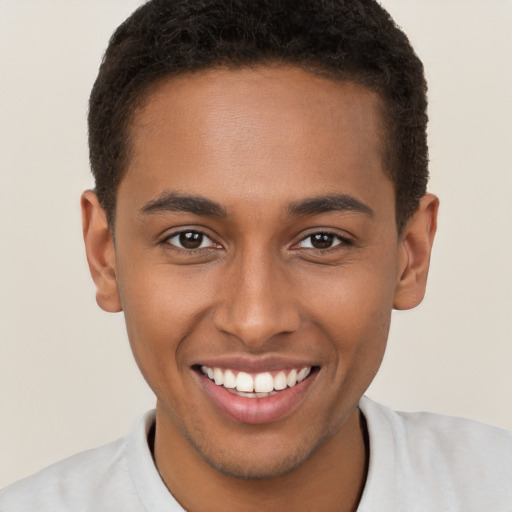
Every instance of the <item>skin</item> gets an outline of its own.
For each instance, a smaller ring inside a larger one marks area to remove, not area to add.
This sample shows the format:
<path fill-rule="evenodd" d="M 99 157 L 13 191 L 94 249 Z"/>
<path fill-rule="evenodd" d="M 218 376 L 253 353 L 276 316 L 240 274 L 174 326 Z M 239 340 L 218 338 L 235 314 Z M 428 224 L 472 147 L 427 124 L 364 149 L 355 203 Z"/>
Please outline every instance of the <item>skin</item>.
<path fill-rule="evenodd" d="M 114 241 L 93 190 L 83 193 L 84 238 L 99 305 L 107 311 L 124 311 L 131 346 L 139 367 L 158 399 L 154 456 L 163 481 L 185 509 L 194 511 L 257 510 L 356 510 L 364 486 L 368 457 L 365 423 L 356 405 L 381 365 L 386 344 L 392 308 L 410 309 L 422 301 L 436 222 L 438 199 L 427 193 L 400 237 L 396 230 L 394 186 L 383 170 L 382 122 L 379 96 L 357 84 L 333 82 L 292 67 L 275 66 L 240 70 L 215 69 L 170 79 L 157 86 L 132 122 L 132 150 L 130 164 L 118 190 Z M 300 358 L 319 368 L 298 407 L 277 421 L 256 425 L 238 422 L 223 415 L 206 395 L 192 366 L 205 359 L 235 355 L 259 360 L 272 356 Z M 147 206 L 169 193 L 206 198 L 223 209 L 222 216 Z M 364 208 L 327 208 L 325 199 L 307 211 L 291 214 L 292 207 L 308 199 L 350 195 Z M 189 230 L 205 234 L 201 247 L 191 251 L 180 249 L 177 233 Z M 332 247 L 313 249 L 311 234 L 332 233 Z"/>

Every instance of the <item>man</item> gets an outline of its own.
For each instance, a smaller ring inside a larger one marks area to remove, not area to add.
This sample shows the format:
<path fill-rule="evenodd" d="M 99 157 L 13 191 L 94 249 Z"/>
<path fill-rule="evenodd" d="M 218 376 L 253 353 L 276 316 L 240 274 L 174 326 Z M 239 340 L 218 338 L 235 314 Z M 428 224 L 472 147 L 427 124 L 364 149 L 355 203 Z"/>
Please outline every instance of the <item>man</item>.
<path fill-rule="evenodd" d="M 156 412 L 146 415 L 129 438 L 73 457 L 5 490 L 0 502 L 2 510 L 209 510 L 408 510 L 511 510 L 512 436 L 507 432 L 462 420 L 426 414 L 399 415 L 363 397 L 383 358 L 392 309 L 411 309 L 422 301 L 437 218 L 438 199 L 427 192 L 426 89 L 422 66 L 405 37 L 375 1 L 213 1 L 209 2 L 156 0 L 141 7 L 114 33 L 91 96 L 89 119 L 91 162 L 97 188 L 82 195 L 84 238 L 99 305 L 106 311 L 124 311 L 130 343 L 139 367 L 157 397 Z"/>

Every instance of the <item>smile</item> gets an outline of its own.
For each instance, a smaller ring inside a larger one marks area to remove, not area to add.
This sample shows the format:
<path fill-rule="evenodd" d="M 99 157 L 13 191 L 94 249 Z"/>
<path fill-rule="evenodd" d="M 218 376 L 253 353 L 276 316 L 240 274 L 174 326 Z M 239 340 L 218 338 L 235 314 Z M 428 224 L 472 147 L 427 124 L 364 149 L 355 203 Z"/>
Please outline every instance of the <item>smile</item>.
<path fill-rule="evenodd" d="M 278 361 L 269 361 L 267 367 L 249 363 L 244 365 L 237 363 L 232 365 L 227 362 L 225 367 L 215 365 L 198 365 L 193 368 L 199 377 L 199 382 L 206 396 L 215 409 L 228 419 L 247 424 L 262 424 L 280 420 L 294 413 L 306 399 L 320 372 L 320 366 L 307 366 L 303 363 L 296 366 L 284 364 L 281 368 Z M 258 368 L 251 368 L 251 366 L 261 366 Z"/>
<path fill-rule="evenodd" d="M 269 372 L 264 372 L 253 374 L 229 369 L 213 368 L 202 365 L 201 372 L 217 385 L 223 387 L 234 394 L 247 398 L 264 398 L 276 395 L 280 391 L 293 387 L 308 377 L 311 373 L 312 367 L 307 367 Z"/>

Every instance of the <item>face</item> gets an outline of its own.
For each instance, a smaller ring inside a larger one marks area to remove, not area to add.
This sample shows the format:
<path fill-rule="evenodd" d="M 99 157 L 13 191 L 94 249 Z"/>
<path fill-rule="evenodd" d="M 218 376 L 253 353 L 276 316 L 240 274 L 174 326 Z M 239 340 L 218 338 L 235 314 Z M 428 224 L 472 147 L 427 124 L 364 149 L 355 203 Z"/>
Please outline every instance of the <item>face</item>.
<path fill-rule="evenodd" d="M 157 397 L 157 429 L 169 442 L 184 443 L 211 466 L 233 476 L 257 478 L 281 475 L 302 465 L 320 449 L 340 439 L 357 414 L 357 403 L 378 370 L 384 353 L 392 309 L 404 268 L 404 251 L 396 231 L 393 185 L 384 172 L 380 104 L 377 95 L 353 83 L 335 83 L 294 68 L 263 67 L 243 70 L 217 69 L 172 79 L 160 85 L 133 119 L 131 161 L 118 190 L 115 231 L 115 260 L 112 272 L 125 316 L 131 346 L 140 369 Z"/>

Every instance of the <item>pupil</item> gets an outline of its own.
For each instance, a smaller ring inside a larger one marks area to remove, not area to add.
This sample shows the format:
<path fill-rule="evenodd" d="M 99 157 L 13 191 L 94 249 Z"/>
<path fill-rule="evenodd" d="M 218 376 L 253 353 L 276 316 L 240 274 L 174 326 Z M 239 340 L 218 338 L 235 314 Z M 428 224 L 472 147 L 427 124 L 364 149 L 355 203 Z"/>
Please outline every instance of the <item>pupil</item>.
<path fill-rule="evenodd" d="M 180 234 L 179 239 L 180 243 L 184 248 L 191 249 L 195 249 L 200 247 L 202 243 L 203 239 L 203 235 L 201 233 L 190 231 L 192 232 L 185 232 Z"/>
<path fill-rule="evenodd" d="M 330 234 L 320 233 L 312 236 L 312 246 L 318 249 L 323 249 L 330 248 L 332 245 L 334 239 L 334 235 Z"/>

